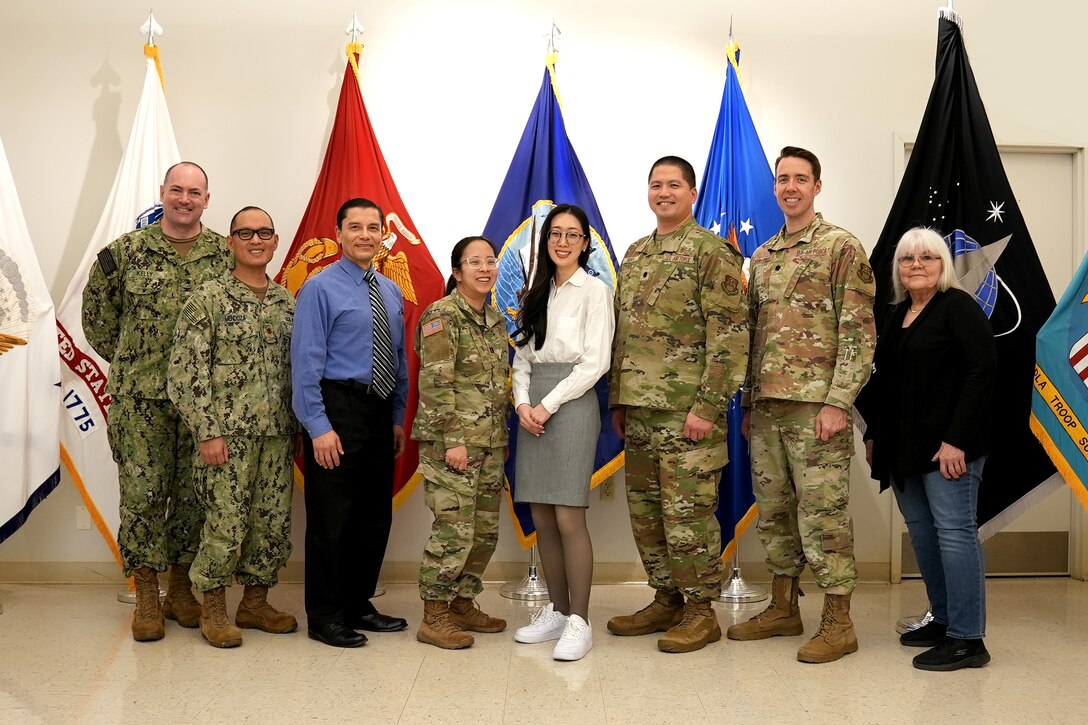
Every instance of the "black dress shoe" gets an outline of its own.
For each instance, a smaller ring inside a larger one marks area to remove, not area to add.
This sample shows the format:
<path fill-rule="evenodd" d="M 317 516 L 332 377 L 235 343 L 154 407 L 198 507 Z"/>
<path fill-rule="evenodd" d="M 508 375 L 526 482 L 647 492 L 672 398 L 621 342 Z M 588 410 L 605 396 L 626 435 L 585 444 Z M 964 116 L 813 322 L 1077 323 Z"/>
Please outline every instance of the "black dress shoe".
<path fill-rule="evenodd" d="M 406 629 L 408 625 L 406 619 L 384 615 L 379 612 L 375 611 L 370 613 L 356 616 L 348 621 L 348 626 L 354 630 L 360 630 L 374 632 L 394 632 Z"/>
<path fill-rule="evenodd" d="M 367 643 L 367 638 L 338 622 L 333 622 L 315 626 L 308 629 L 308 637 L 331 646 L 349 648 L 359 647 Z"/>
<path fill-rule="evenodd" d="M 900 643 L 905 646 L 920 647 L 934 647 L 940 644 L 944 641 L 947 630 L 947 625 L 934 621 L 932 621 L 927 624 L 919 628 L 906 632 L 900 636 Z"/>

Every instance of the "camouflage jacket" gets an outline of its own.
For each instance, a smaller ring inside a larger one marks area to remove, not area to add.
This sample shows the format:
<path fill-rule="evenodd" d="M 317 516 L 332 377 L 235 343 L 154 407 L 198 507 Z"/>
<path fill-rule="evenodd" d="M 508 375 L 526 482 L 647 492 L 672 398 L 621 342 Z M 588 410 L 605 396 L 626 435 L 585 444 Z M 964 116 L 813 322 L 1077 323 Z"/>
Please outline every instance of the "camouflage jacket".
<path fill-rule="evenodd" d="M 873 304 L 875 289 L 873 273 L 860 242 L 850 232 L 824 221 L 819 213 L 796 240 L 790 241 L 784 229 L 756 250 L 751 259 L 749 289 L 749 322 L 752 334 L 750 367 L 745 387 L 744 406 L 762 398 L 829 404 L 848 410 L 870 375 L 875 343 Z"/>
<path fill-rule="evenodd" d="M 169 360 L 167 388 L 170 398 L 198 442 L 225 435 L 280 435 L 294 433 L 298 428 L 291 407 L 290 343 L 294 311 L 294 298 L 282 287 L 272 282 L 263 301 L 230 272 L 218 279 L 207 282 L 191 295 L 178 319 Z"/>
<path fill-rule="evenodd" d="M 446 449 L 463 445 L 478 447 L 498 447 L 506 445 L 508 439 L 507 418 L 510 411 L 510 373 L 507 331 L 503 317 L 490 305 L 484 305 L 484 322 L 456 290 L 449 295 L 431 304 L 423 314 L 415 334 L 414 346 L 420 361 L 418 381 L 418 405 L 411 438 L 422 441 L 439 441 Z"/>
<path fill-rule="evenodd" d="M 233 258 L 223 237 L 205 227 L 186 257 L 179 257 L 157 223 L 121 236 L 106 247 L 93 264 L 82 297 L 82 324 L 85 335 L 96 352 L 110 363 L 108 390 L 111 394 L 151 399 L 166 399 L 167 362 L 176 321 L 188 296 L 205 281 L 218 277 L 233 266 Z M 114 269 L 103 269 L 104 252 L 112 259 Z"/>
<path fill-rule="evenodd" d="M 651 235 L 633 243 L 624 256 L 615 297 L 616 320 L 610 381 L 610 406 L 627 405 L 688 412 L 713 421 L 724 415 L 731 396 L 742 384 L 748 359 L 749 339 L 742 284 L 742 256 L 723 239 L 690 220 L 664 238 Z"/>

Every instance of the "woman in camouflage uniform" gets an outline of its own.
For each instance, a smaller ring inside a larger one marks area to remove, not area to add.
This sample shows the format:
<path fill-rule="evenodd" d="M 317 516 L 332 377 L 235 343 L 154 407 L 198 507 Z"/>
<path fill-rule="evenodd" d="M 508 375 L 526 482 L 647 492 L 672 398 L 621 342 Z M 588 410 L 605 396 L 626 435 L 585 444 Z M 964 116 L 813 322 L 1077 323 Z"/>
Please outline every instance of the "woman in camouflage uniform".
<path fill-rule="evenodd" d="M 510 387 L 506 328 L 503 316 L 485 301 L 497 278 L 497 262 L 491 242 L 481 237 L 467 237 L 456 244 L 451 255 L 452 273 L 444 297 L 427 307 L 415 336 L 415 348 L 420 359 L 419 402 L 411 437 L 420 442 L 419 470 L 424 479 L 426 502 L 435 517 L 430 538 L 424 549 L 419 577 L 420 594 L 425 604 L 424 618 L 416 637 L 419 641 L 452 650 L 473 645 L 471 632 L 501 632 L 507 623 L 482 612 L 473 601 L 482 590 L 481 576 L 497 545 L 499 505 L 506 451 Z"/>

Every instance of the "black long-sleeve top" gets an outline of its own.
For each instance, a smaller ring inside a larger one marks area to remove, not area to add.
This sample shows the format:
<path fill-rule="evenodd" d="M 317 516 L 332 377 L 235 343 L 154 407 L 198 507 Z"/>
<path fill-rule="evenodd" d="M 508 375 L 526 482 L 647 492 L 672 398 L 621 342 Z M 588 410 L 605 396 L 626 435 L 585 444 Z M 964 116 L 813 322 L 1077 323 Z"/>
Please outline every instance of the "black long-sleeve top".
<path fill-rule="evenodd" d="M 881 482 L 881 490 L 887 488 L 893 476 L 899 486 L 904 478 L 939 470 L 939 463 L 931 461 L 943 441 L 963 450 L 968 462 L 988 452 L 990 408 L 997 365 L 996 350 L 989 321 L 972 296 L 956 288 L 936 293 L 909 327 L 902 327 L 911 299 L 897 304 L 886 318 L 878 335 L 873 374 L 855 404 L 868 426 L 864 438 L 873 441 L 872 477 Z"/>

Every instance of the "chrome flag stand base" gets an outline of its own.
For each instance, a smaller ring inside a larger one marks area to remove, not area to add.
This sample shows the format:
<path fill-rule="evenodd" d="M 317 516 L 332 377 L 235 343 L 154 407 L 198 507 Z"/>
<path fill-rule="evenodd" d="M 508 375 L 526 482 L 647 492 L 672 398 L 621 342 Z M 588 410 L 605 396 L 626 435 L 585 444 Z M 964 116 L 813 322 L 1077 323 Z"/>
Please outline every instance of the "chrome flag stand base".
<path fill-rule="evenodd" d="M 535 545 L 530 549 L 530 560 L 527 574 L 522 580 L 515 582 L 508 582 L 500 587 L 500 593 L 504 598 L 528 601 L 539 601 L 548 599 L 548 591 L 545 581 L 538 574 L 538 564 L 537 549 Z"/>
<path fill-rule="evenodd" d="M 896 630 L 898 634 L 903 634 L 920 628 L 932 622 L 933 618 L 932 611 L 928 609 L 924 614 L 904 617 L 898 620 Z"/>
<path fill-rule="evenodd" d="M 373 597 L 380 597 L 386 594 L 386 589 L 383 584 L 379 581 L 376 585 Z"/>
<path fill-rule="evenodd" d="M 742 577 L 739 562 L 739 551 L 734 554 L 732 565 L 732 573 L 729 580 L 722 588 L 718 601 L 729 603 L 749 603 L 762 601 L 768 598 L 768 593 L 764 588 L 748 585 Z"/>

